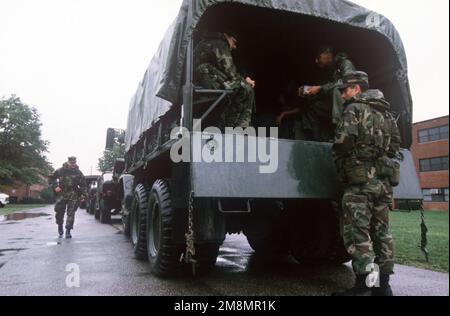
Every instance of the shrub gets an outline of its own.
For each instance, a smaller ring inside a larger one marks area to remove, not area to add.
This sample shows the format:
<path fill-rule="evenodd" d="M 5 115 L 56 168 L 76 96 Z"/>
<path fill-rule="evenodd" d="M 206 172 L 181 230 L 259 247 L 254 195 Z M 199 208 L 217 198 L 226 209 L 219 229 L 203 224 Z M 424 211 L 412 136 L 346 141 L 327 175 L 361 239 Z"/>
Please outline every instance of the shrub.
<path fill-rule="evenodd" d="M 40 197 L 44 202 L 48 204 L 52 204 L 56 202 L 55 196 L 51 187 L 45 189 L 41 192 Z"/>
<path fill-rule="evenodd" d="M 25 197 L 19 202 L 22 204 L 45 204 L 45 201 L 43 199 L 39 198 Z"/>

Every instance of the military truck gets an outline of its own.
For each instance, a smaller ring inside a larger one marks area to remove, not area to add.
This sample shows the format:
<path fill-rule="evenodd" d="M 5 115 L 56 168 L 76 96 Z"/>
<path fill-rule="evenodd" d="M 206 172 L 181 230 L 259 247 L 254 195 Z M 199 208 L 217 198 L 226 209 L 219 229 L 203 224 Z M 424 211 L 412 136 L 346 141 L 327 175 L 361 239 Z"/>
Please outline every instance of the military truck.
<path fill-rule="evenodd" d="M 111 223 L 111 214 L 121 214 L 124 219 L 124 231 L 127 235 L 129 231 L 126 219 L 128 212 L 123 213 L 123 211 L 129 209 L 131 192 L 133 184 L 133 176 L 124 173 L 125 165 L 125 160 L 122 158 L 116 158 L 112 167 L 112 171 L 104 172 L 101 176 L 97 178 L 96 185 L 90 192 L 95 198 L 94 214 L 96 219 L 100 220 L 100 222 L 106 224 Z M 125 131 L 120 129 L 108 128 L 107 133 L 105 149 L 115 154 L 120 151 L 120 147 L 124 146 Z"/>
<path fill-rule="evenodd" d="M 85 209 L 86 211 L 87 212 L 93 215 L 94 205 L 91 205 L 92 199 L 92 192 L 94 189 L 95 191 L 97 179 L 100 177 L 97 175 L 92 175 L 88 176 L 85 176 L 87 192 L 88 196 L 81 202 L 80 203 L 80 207 L 81 209 Z M 91 212 L 92 209 L 92 214 Z"/>
<path fill-rule="evenodd" d="M 357 67 L 370 75 L 372 87 L 382 90 L 397 116 L 403 139 L 402 181 L 395 193 L 398 199 L 422 199 L 415 170 L 409 149 L 412 137 L 412 104 L 405 51 L 398 32 L 388 19 L 355 4 L 341 0 L 276 0 L 270 1 L 248 0 L 185 0 L 177 18 L 167 32 L 131 102 L 126 133 L 125 173 L 134 177 L 134 190 L 128 217 L 124 222 L 128 225 L 136 258 L 149 261 L 150 270 L 159 277 L 172 277 L 190 265 L 198 272 L 206 272 L 214 266 L 226 234 L 245 234 L 255 252 L 267 256 L 290 252 L 300 263 L 341 263 L 350 259 L 344 249 L 340 231 L 340 200 L 342 186 L 338 181 L 331 154 L 331 144 L 278 138 L 263 130 L 258 130 L 256 135 L 224 135 L 218 130 L 202 130 L 194 119 L 201 119 L 202 127 L 213 126 L 228 100 L 229 90 L 209 90 L 193 85 L 193 51 L 201 33 L 228 25 L 239 32 L 239 43 L 235 58 L 241 68 L 249 70 L 256 81 L 257 115 L 279 114 L 274 101 L 286 80 L 292 78 L 310 85 L 311 67 L 316 49 L 325 42 L 349 54 Z M 267 167 L 268 159 L 250 159 L 254 142 L 262 149 L 275 148 L 277 162 L 275 170 L 262 172 L 262 167 Z M 215 158 L 230 148 L 234 149 L 225 162 Z M 185 158 L 173 159 L 178 154 Z"/>
<path fill-rule="evenodd" d="M 119 180 L 124 169 L 125 161 L 121 158 L 115 160 L 114 168 L 112 172 L 106 172 L 97 180 L 96 201 L 96 205 L 95 218 L 104 224 L 109 224 L 111 221 L 111 214 L 120 214 L 122 210 L 122 196 L 123 188 L 121 187 L 123 182 Z"/>
<path fill-rule="evenodd" d="M 101 176 L 96 176 L 95 180 L 91 182 L 91 183 L 87 185 L 87 194 L 88 192 L 87 203 L 88 211 L 90 215 L 94 215 L 95 214 L 97 195 L 97 184 L 98 178 Z"/>

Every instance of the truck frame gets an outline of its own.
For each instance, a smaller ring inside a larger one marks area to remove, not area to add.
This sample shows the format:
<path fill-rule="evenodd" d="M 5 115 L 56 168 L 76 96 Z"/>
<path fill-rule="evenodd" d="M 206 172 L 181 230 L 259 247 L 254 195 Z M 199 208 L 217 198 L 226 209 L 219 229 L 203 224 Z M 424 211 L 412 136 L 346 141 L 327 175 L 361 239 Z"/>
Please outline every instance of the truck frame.
<path fill-rule="evenodd" d="M 239 16 L 252 16 L 258 21 L 265 21 L 270 17 L 292 20 L 292 26 L 308 25 L 323 28 L 330 39 L 347 30 L 368 36 L 368 40 L 389 50 L 382 53 L 392 63 L 381 69 L 375 56 L 369 56 L 360 63 L 367 68 L 376 85 L 388 92 L 387 99 L 397 105 L 403 140 L 402 182 L 395 192 L 396 198 L 407 200 L 421 200 L 422 196 L 409 147 L 411 143 L 411 113 L 412 105 L 407 76 L 406 60 L 400 38 L 389 21 L 380 15 L 345 1 L 331 0 L 326 4 L 318 0 L 274 1 L 270 3 L 255 1 L 186 0 L 169 34 L 171 44 L 163 47 L 159 54 L 167 53 L 175 59 L 162 64 L 159 72 L 173 77 L 155 80 L 172 83 L 152 92 L 145 84 L 154 72 L 155 62 L 151 65 L 132 102 L 127 131 L 127 151 L 125 157 L 125 172 L 128 182 L 133 180 L 133 187 L 122 191 L 124 225 L 126 233 L 130 235 L 136 258 L 149 261 L 151 272 L 160 277 L 171 277 L 181 272 L 188 263 L 196 273 L 205 273 L 213 268 L 226 234 L 245 234 L 250 245 L 258 253 L 271 256 L 288 252 L 301 263 L 342 263 L 350 260 L 342 243 L 339 199 L 342 193 L 331 155 L 332 144 L 284 139 L 270 136 L 259 131 L 255 134 L 227 135 L 211 130 L 199 131 L 196 121 L 207 122 L 228 100 L 229 90 L 209 90 L 193 85 L 193 53 L 197 30 L 209 28 L 217 18 L 231 12 Z M 136 116 L 142 121 L 146 117 L 135 113 L 138 107 L 160 107 L 145 98 L 150 93 L 152 97 L 170 101 L 171 105 L 146 128 L 137 129 Z M 251 159 L 249 146 L 254 143 L 266 148 L 277 148 L 277 169 L 270 173 L 261 173 L 261 166 L 267 165 L 267 159 Z M 245 158 L 234 163 L 213 161 L 218 152 L 225 152 L 229 143 L 238 144 L 231 156 Z M 189 158 L 179 162 L 173 162 L 174 146 L 178 146 L 187 139 Z M 195 160 L 196 140 L 209 156 L 209 161 Z M 178 80 L 178 95 L 170 94 L 170 87 Z M 275 30 L 286 33 L 289 26 Z M 360 49 L 348 46 L 358 53 Z"/>

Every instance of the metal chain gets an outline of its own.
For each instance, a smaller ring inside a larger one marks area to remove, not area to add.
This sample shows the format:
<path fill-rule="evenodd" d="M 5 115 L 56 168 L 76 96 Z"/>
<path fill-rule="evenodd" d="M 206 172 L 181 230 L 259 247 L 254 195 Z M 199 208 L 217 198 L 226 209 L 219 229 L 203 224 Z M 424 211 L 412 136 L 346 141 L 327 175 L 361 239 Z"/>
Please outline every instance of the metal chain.
<path fill-rule="evenodd" d="M 186 238 L 186 253 L 184 257 L 185 263 L 192 265 L 192 270 L 194 277 L 196 272 L 197 261 L 195 259 L 196 252 L 195 248 L 194 231 L 194 193 L 195 192 L 191 191 L 189 199 L 189 204 L 188 209 L 189 213 L 188 224 L 188 230 L 185 236 Z"/>

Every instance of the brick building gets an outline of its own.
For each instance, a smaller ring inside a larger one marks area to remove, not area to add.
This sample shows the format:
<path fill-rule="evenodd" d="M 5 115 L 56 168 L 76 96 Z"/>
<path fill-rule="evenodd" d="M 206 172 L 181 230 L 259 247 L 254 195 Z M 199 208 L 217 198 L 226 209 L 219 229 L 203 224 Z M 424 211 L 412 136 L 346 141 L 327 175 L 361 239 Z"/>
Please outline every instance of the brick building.
<path fill-rule="evenodd" d="M 25 198 L 39 198 L 41 193 L 44 189 L 49 186 L 45 183 L 46 179 L 42 178 L 42 184 L 27 185 L 17 181 L 14 185 L 2 188 L 0 191 L 10 196 L 10 201 L 20 201 Z"/>
<path fill-rule="evenodd" d="M 424 207 L 428 210 L 449 210 L 449 116 L 442 117 L 413 124 L 413 139 L 412 152 L 419 177 L 424 198 Z"/>

